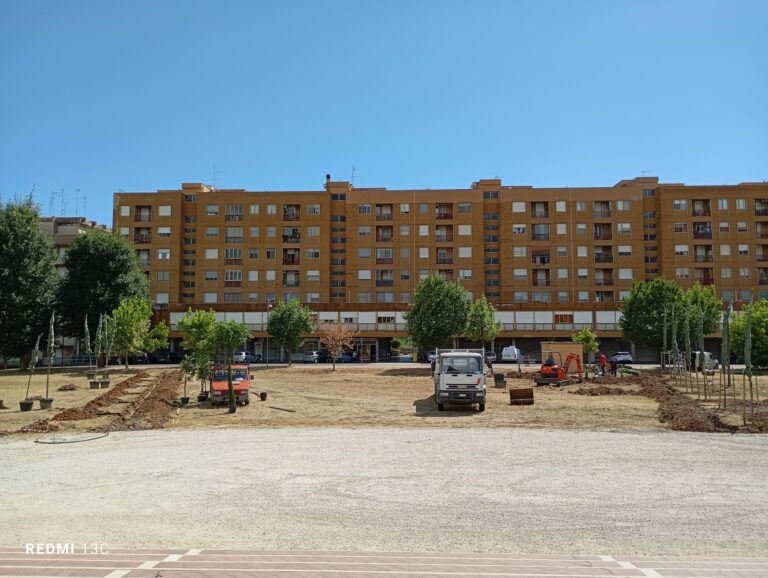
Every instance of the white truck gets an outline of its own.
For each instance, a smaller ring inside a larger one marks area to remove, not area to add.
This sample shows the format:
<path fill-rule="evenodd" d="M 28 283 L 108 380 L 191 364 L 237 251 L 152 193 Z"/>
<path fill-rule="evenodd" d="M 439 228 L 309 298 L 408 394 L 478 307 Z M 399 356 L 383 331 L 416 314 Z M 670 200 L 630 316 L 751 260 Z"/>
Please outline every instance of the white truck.
<path fill-rule="evenodd" d="M 435 351 L 435 360 L 433 364 L 433 375 L 435 391 L 435 398 L 438 411 L 444 411 L 446 403 L 451 404 L 477 404 L 479 412 L 484 412 L 486 404 L 486 384 L 484 372 L 484 349 L 445 349 Z"/>

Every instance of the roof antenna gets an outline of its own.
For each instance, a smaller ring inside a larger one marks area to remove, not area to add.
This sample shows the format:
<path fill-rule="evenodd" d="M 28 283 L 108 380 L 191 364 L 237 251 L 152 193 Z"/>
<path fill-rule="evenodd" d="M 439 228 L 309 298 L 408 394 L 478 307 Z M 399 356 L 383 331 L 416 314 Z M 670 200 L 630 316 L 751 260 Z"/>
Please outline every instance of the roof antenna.
<path fill-rule="evenodd" d="M 50 195 L 49 206 L 49 212 L 51 217 L 54 217 L 53 208 L 55 202 L 55 198 L 57 194 L 56 191 L 52 191 Z"/>
<path fill-rule="evenodd" d="M 213 185 L 214 191 L 216 188 L 216 166 L 214 162 L 213 167 Z"/>
<path fill-rule="evenodd" d="M 647 175 L 646 174 L 650 171 L 646 170 L 641 170 L 641 174 L 643 177 Z"/>
<path fill-rule="evenodd" d="M 351 182 L 352 187 L 354 187 L 354 180 L 355 180 L 357 168 L 353 163 L 352 167 Z"/>

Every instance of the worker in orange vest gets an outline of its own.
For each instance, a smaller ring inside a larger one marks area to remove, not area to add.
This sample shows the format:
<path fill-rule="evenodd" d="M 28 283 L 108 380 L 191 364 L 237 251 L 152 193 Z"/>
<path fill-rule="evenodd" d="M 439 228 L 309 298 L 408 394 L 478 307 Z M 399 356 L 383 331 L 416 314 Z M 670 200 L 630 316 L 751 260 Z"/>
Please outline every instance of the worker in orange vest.
<path fill-rule="evenodd" d="M 599 361 L 598 362 L 601 372 L 602 375 L 606 375 L 605 371 L 605 367 L 607 362 L 606 355 L 605 357 L 604 353 L 600 352 L 599 357 Z"/>

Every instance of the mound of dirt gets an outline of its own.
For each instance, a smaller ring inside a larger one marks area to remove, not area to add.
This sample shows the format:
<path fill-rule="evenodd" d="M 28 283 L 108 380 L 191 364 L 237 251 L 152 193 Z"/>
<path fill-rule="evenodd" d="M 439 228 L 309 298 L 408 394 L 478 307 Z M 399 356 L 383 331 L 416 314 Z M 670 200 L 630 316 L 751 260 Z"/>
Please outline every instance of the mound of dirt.
<path fill-rule="evenodd" d="M 641 393 L 659 403 L 658 413 L 660 422 L 668 423 L 673 430 L 681 431 L 718 432 L 733 431 L 732 427 L 722 422 L 715 411 L 708 410 L 667 383 L 663 383 L 658 377 L 653 378 L 649 376 L 641 383 Z"/>
<path fill-rule="evenodd" d="M 59 391 L 74 391 L 78 389 L 80 389 L 74 384 L 66 384 L 61 386 L 56 390 Z"/>
<path fill-rule="evenodd" d="M 127 419 L 117 419 L 106 428 L 111 431 L 159 429 L 164 426 L 174 408 L 179 406 L 178 393 L 182 375 L 180 371 L 168 371 L 157 377 L 150 395 L 137 405 L 134 413 Z"/>
<path fill-rule="evenodd" d="M 580 387 L 576 390 L 572 390 L 568 393 L 579 395 L 594 396 L 609 396 L 632 395 L 637 395 L 637 392 L 616 387 L 611 388 L 603 385 L 593 387 Z"/>
<path fill-rule="evenodd" d="M 125 394 L 125 391 L 141 380 L 145 379 L 149 377 L 148 373 L 142 372 L 122 382 L 108 390 L 107 392 L 92 400 L 82 407 L 75 407 L 67 409 L 53 416 L 52 421 L 75 421 L 95 418 L 101 414 L 103 408 L 108 406 Z"/>
<path fill-rule="evenodd" d="M 23 427 L 18 430 L 23 433 L 44 433 L 61 430 L 61 424 L 44 419 L 42 419 Z"/>

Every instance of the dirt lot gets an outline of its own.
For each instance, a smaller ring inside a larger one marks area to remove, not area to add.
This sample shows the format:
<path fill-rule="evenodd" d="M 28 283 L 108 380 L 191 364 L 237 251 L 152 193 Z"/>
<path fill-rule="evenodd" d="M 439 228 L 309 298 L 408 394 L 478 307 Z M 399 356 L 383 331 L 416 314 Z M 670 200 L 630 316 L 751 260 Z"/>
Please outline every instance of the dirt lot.
<path fill-rule="evenodd" d="M 674 429 L 701 431 L 726 431 L 740 424 L 741 403 L 730 403 L 731 413 L 716 412 L 717 403 L 698 404 L 695 394 L 686 396 L 658 375 L 645 372 L 642 377 L 607 378 L 600 383 L 589 382 L 562 387 L 535 387 L 535 405 L 510 406 L 508 388 L 531 386 L 531 372 L 520 376 L 505 367 L 508 387 L 496 388 L 490 380 L 487 410 L 480 414 L 474 407 L 454 406 L 440 413 L 435 406 L 428 366 L 338 366 L 334 372 L 329 366 L 299 365 L 271 368 L 253 366 L 252 403 L 230 415 L 226 408 L 196 402 L 197 385 L 189 383 L 190 406 L 179 408 L 181 389 L 180 374 L 171 367 L 112 371 L 112 384 L 108 390 L 90 390 L 83 371 L 58 370 L 51 375 L 51 391 L 55 401 L 53 410 L 20 413 L 17 402 L 24 397 L 27 376 L 18 372 L 0 373 L 0 397 L 10 409 L 0 411 L 0 432 L 16 432 L 24 428 L 34 431 L 231 427 L 235 426 L 452 427 L 526 427 L 588 430 L 655 431 Z M 45 375 L 34 375 L 31 395 L 43 395 Z M 768 397 L 767 379 L 761 378 L 761 400 Z M 58 391 L 60 385 L 75 384 L 75 391 Z M 267 401 L 259 401 L 259 391 L 268 393 Z"/>

